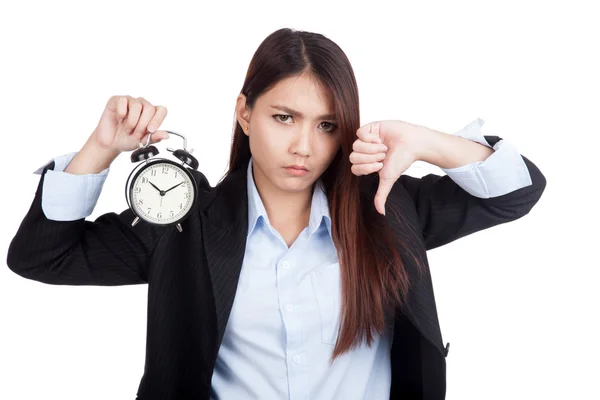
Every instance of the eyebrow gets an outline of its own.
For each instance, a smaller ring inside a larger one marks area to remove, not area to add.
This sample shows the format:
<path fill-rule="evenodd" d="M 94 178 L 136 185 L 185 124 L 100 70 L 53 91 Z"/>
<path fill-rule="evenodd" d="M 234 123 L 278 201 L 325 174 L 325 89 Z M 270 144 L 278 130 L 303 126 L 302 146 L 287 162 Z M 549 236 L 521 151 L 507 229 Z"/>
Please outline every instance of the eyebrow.
<path fill-rule="evenodd" d="M 292 115 L 297 115 L 298 117 L 303 118 L 304 116 L 301 112 L 297 111 L 285 106 L 281 105 L 271 105 L 272 108 L 278 109 Z M 331 120 L 336 119 L 336 116 L 333 112 L 332 114 L 328 114 L 322 115 L 317 117 L 317 119 L 324 119 Z"/>

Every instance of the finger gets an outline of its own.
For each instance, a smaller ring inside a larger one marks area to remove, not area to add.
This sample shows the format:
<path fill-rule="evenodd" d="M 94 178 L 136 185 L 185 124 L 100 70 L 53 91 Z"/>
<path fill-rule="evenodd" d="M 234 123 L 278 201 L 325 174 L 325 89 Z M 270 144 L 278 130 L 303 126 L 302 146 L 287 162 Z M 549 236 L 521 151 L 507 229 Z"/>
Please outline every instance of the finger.
<path fill-rule="evenodd" d="M 385 215 L 385 204 L 388 196 L 392 188 L 395 181 L 394 179 L 383 179 L 380 177 L 379 185 L 374 199 L 375 207 L 381 214 Z"/>
<path fill-rule="evenodd" d="M 383 143 L 379 137 L 380 127 L 380 122 L 374 122 L 365 125 L 361 127 L 357 130 L 357 135 L 359 139 L 365 142 L 376 143 Z"/>
<path fill-rule="evenodd" d="M 350 162 L 353 164 L 365 164 L 374 163 L 379 161 L 383 161 L 386 157 L 386 153 L 384 152 L 372 154 L 368 154 L 355 152 L 352 152 L 349 157 Z"/>
<path fill-rule="evenodd" d="M 377 143 L 382 143 L 382 139 L 381 141 L 380 136 L 381 123 L 380 122 L 376 122 L 378 123 L 372 124 L 371 128 L 370 137 Z"/>
<path fill-rule="evenodd" d="M 134 129 L 138 122 L 142 109 L 142 105 L 140 101 L 129 96 L 128 97 L 128 112 L 127 119 L 125 125 L 125 129 L 126 133 L 131 133 Z"/>
<path fill-rule="evenodd" d="M 150 144 L 154 144 L 169 138 L 169 135 L 167 131 L 163 130 L 158 130 L 158 131 L 151 133 L 153 132 L 147 132 L 141 137 L 139 141 L 142 145 L 146 145 L 146 143 L 148 139 L 148 135 L 152 135 L 150 137 Z"/>
<path fill-rule="evenodd" d="M 118 122 L 121 122 L 126 115 L 127 111 L 127 96 L 114 95 L 108 100 L 106 108 L 110 111 L 116 113 Z"/>
<path fill-rule="evenodd" d="M 164 130 L 158 130 L 154 132 L 153 132 L 151 137 L 151 141 L 152 143 L 159 142 L 162 140 L 168 139 L 169 138 L 169 134 L 168 131 Z"/>
<path fill-rule="evenodd" d="M 128 100 L 126 96 L 119 96 L 117 100 L 117 113 L 119 122 L 123 121 L 123 120 L 127 114 L 128 102 Z"/>
<path fill-rule="evenodd" d="M 158 130 L 154 132 L 153 131 L 152 138 L 157 137 L 161 139 L 162 140 L 167 139 L 169 138 L 169 134 L 168 131 L 164 130 Z"/>
<path fill-rule="evenodd" d="M 132 134 L 137 137 L 141 137 L 145 133 L 147 132 L 147 128 L 148 124 L 153 117 L 155 113 L 155 107 L 148 101 L 142 97 L 138 97 L 137 99 L 142 105 L 142 111 L 140 117 L 136 126 Z"/>
<path fill-rule="evenodd" d="M 152 119 L 148 125 L 148 131 L 153 132 L 162 124 L 167 115 L 167 108 L 163 106 L 156 106 L 155 109 L 155 113 Z"/>
<path fill-rule="evenodd" d="M 383 167 L 383 163 L 379 162 L 374 162 L 376 163 L 364 164 L 359 164 L 353 165 L 351 166 L 351 170 L 354 174 L 358 176 L 365 175 L 378 171 Z"/>
<path fill-rule="evenodd" d="M 383 144 L 368 142 L 358 139 L 353 144 L 353 151 L 360 153 L 377 154 L 375 153 L 385 152 L 388 150 L 387 146 Z"/>

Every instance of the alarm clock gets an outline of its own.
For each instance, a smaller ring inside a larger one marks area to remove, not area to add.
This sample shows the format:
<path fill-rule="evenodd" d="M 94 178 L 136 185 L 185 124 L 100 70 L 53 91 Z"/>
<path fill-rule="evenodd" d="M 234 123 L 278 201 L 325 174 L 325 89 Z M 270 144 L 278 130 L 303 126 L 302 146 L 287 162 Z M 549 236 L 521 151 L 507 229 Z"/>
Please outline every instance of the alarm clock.
<path fill-rule="evenodd" d="M 192 209 L 197 196 L 197 187 L 194 175 L 189 171 L 196 170 L 199 164 L 196 158 L 191 155 L 194 149 L 186 150 L 187 140 L 183 135 L 170 131 L 166 131 L 171 135 L 179 136 L 184 140 L 183 149 L 177 149 L 167 148 L 181 163 L 164 158 L 152 158 L 159 154 L 158 148 L 150 144 L 152 132 L 148 133 L 147 142 L 144 146 L 140 141 L 137 149 L 133 151 L 130 158 L 132 163 L 142 162 L 136 166 L 130 174 L 125 185 L 125 195 L 128 206 L 136 217 L 132 222 L 131 226 L 135 226 L 140 220 L 155 226 L 166 227 L 175 225 L 180 233 L 182 229 L 181 222 L 187 217 Z"/>

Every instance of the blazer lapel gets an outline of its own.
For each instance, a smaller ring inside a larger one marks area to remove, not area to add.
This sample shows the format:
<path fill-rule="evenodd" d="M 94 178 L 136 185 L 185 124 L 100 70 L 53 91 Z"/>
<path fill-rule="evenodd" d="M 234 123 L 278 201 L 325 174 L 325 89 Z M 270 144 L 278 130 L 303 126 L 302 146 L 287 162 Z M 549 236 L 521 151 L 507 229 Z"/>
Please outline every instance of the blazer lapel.
<path fill-rule="evenodd" d="M 225 177 L 215 188 L 210 203 L 201 211 L 202 229 L 202 234 L 209 272 L 211 280 L 216 310 L 218 336 L 217 341 L 219 347 L 223 337 L 235 296 L 240 272 L 244 257 L 246 244 L 247 229 L 247 190 L 246 169 L 242 168 Z"/>

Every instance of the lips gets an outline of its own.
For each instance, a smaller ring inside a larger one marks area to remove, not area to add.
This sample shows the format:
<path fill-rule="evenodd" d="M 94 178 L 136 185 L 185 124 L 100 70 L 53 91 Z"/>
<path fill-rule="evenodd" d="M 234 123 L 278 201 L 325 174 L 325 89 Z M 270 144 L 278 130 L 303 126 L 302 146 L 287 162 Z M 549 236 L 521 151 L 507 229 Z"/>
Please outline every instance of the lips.
<path fill-rule="evenodd" d="M 294 166 L 289 166 L 285 168 L 289 168 L 297 170 L 303 170 L 308 171 L 307 168 L 306 168 L 302 166 L 296 165 L 292 165 Z"/>

